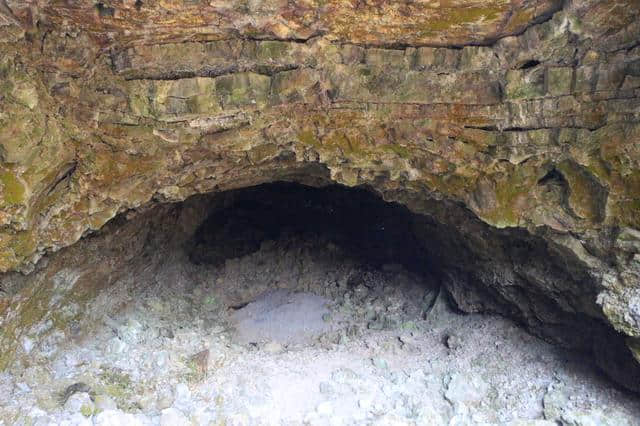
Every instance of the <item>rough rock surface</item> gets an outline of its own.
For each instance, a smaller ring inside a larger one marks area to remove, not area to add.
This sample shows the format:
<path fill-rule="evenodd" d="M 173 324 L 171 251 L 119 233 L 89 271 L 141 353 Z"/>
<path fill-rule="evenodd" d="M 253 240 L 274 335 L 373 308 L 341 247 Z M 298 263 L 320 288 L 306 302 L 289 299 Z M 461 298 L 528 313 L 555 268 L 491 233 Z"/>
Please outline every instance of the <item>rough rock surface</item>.
<path fill-rule="evenodd" d="M 554 1 L 550 0 L 401 2 L 319 0 L 299 1 L 112 1 L 2 0 L 0 10 L 0 271 L 30 271 L 41 255 L 70 245 L 122 212 L 156 202 L 181 201 L 194 194 L 248 186 L 276 180 L 363 185 L 428 217 L 424 228 L 445 248 L 432 253 L 449 272 L 442 277 L 459 306 L 466 311 L 489 310 L 508 314 L 560 342 L 583 349 L 596 343 L 596 355 L 618 369 L 610 374 L 628 382 L 630 353 L 640 360 L 640 3 L 636 0 Z M 62 267 L 17 292 L 5 288 L 0 304 L 3 319 L 2 342 L 16 342 L 46 311 L 51 294 L 44 291 Z M 99 273 L 93 270 L 65 279 L 72 284 Z M 624 338 L 632 352 L 613 351 Z M 617 333 L 607 334 L 599 325 L 607 322 Z M 2 351 L 0 366 L 6 364 L 10 351 Z M 99 265 L 105 274 L 115 265 Z"/>

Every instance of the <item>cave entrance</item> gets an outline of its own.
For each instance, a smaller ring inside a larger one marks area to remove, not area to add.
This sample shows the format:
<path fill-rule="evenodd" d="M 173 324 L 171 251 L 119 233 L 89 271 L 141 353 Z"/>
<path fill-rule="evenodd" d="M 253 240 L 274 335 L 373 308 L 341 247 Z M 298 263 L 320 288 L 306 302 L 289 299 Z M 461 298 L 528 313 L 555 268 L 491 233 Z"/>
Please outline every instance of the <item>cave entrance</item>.
<path fill-rule="evenodd" d="M 596 371 L 592 356 L 593 335 L 612 336 L 576 295 L 589 294 L 588 279 L 573 262 L 523 231 L 491 229 L 461 207 L 441 200 L 419 205 L 433 215 L 415 214 L 405 206 L 384 200 L 368 188 L 348 188 L 336 185 L 314 186 L 280 182 L 193 197 L 181 203 L 157 205 L 120 215 L 97 233 L 47 258 L 29 276 L 8 275 L 2 283 L 17 296 L 13 303 L 33 316 L 42 306 L 41 319 L 28 328 L 16 328 L 17 358 L 0 377 L 0 394 L 12 396 L 0 404 L 0 422 L 58 422 L 91 418 L 96 422 L 174 424 L 223 422 L 234 424 L 391 424 L 507 423 L 535 419 L 558 421 L 616 419 L 617 424 L 633 424 L 640 414 L 640 402 Z M 19 297 L 30 288 L 39 289 L 28 299 Z M 550 283 L 562 283 L 557 294 L 549 290 Z"/>
<path fill-rule="evenodd" d="M 196 264 L 220 265 L 229 259 L 237 258 L 258 251 L 264 242 L 296 238 L 311 244 L 325 245 L 325 251 L 340 250 L 343 258 L 348 257 L 374 268 L 390 268 L 392 264 L 400 265 L 417 274 L 426 274 L 429 270 L 429 258 L 423 242 L 418 239 L 414 230 L 414 215 L 405 207 L 395 203 L 386 203 L 371 191 L 334 185 L 319 188 L 290 183 L 275 183 L 229 192 L 221 205 L 214 209 L 198 228 L 193 237 L 186 245 L 190 260 Z"/>
<path fill-rule="evenodd" d="M 430 266 L 428 253 L 414 231 L 414 215 L 404 206 L 383 201 L 371 191 L 334 185 L 319 188 L 290 183 L 274 183 L 229 192 L 209 214 L 193 235 L 183 246 L 194 269 L 202 271 L 217 288 L 231 311 L 229 318 L 239 342 L 255 345 L 271 342 L 278 345 L 311 344 L 319 338 L 326 343 L 346 341 L 348 334 L 358 333 L 358 327 L 374 330 L 390 329 L 422 320 L 433 307 L 440 290 L 435 269 Z M 346 318 L 353 313 L 360 319 L 355 324 Z M 351 303 L 356 303 L 358 308 L 346 315 Z"/>

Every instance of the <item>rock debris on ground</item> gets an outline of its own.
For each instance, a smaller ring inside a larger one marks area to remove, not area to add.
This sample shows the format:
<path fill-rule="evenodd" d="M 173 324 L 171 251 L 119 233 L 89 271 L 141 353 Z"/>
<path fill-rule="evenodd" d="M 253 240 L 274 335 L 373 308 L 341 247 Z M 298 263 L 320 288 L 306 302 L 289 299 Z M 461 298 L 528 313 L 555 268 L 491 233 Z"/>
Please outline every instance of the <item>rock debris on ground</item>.
<path fill-rule="evenodd" d="M 296 235 L 285 235 L 262 243 L 257 251 L 216 265 L 191 263 L 186 253 L 175 253 L 161 262 L 137 260 L 117 284 L 101 292 L 85 315 L 89 320 L 79 323 L 73 338 L 52 338 L 48 344 L 33 345 L 30 364 L 16 365 L 0 375 L 0 425 L 362 425 L 640 425 L 640 401 L 610 385 L 584 358 L 543 342 L 508 320 L 498 316 L 460 314 L 449 307 L 446 294 L 425 276 L 417 276 L 397 264 L 376 268 L 351 258 L 332 242 Z"/>

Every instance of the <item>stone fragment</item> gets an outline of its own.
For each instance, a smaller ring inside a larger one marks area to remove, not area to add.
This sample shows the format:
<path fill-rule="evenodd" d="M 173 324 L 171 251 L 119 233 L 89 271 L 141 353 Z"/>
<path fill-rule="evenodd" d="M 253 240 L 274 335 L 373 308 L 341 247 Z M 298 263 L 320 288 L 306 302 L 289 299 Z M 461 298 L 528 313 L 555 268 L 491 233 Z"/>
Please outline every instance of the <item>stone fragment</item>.
<path fill-rule="evenodd" d="M 450 334 L 446 336 L 445 337 L 445 343 L 448 349 L 455 351 L 461 348 L 462 346 L 462 339 L 456 334 Z"/>
<path fill-rule="evenodd" d="M 78 382 L 73 384 L 66 387 L 60 396 L 61 404 L 65 404 L 70 397 L 77 393 L 89 393 L 91 390 L 90 386 L 82 382 Z"/>
<path fill-rule="evenodd" d="M 190 361 L 196 369 L 197 376 L 201 379 L 207 376 L 208 368 L 210 353 L 209 349 L 205 349 L 191 356 Z"/>
<path fill-rule="evenodd" d="M 67 400 L 64 405 L 64 409 L 72 413 L 80 413 L 89 418 L 93 414 L 95 410 L 95 406 L 89 394 L 85 392 L 76 392 L 70 396 Z"/>
<path fill-rule="evenodd" d="M 462 404 L 479 402 L 485 397 L 489 390 L 489 385 L 476 375 L 470 375 L 462 373 L 456 373 L 452 375 L 445 393 L 445 397 L 452 403 L 462 403 Z"/>

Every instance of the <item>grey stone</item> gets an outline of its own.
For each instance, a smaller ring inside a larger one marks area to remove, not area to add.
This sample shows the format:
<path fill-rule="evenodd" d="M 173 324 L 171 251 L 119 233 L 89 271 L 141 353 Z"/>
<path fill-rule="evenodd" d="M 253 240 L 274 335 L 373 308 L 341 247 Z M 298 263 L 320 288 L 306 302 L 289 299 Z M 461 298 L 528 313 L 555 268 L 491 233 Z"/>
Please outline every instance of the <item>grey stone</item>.
<path fill-rule="evenodd" d="M 481 401 L 485 397 L 489 390 L 489 385 L 476 375 L 465 374 L 461 373 L 455 373 L 452 376 L 448 384 L 445 396 L 451 403 L 473 403 Z"/>

